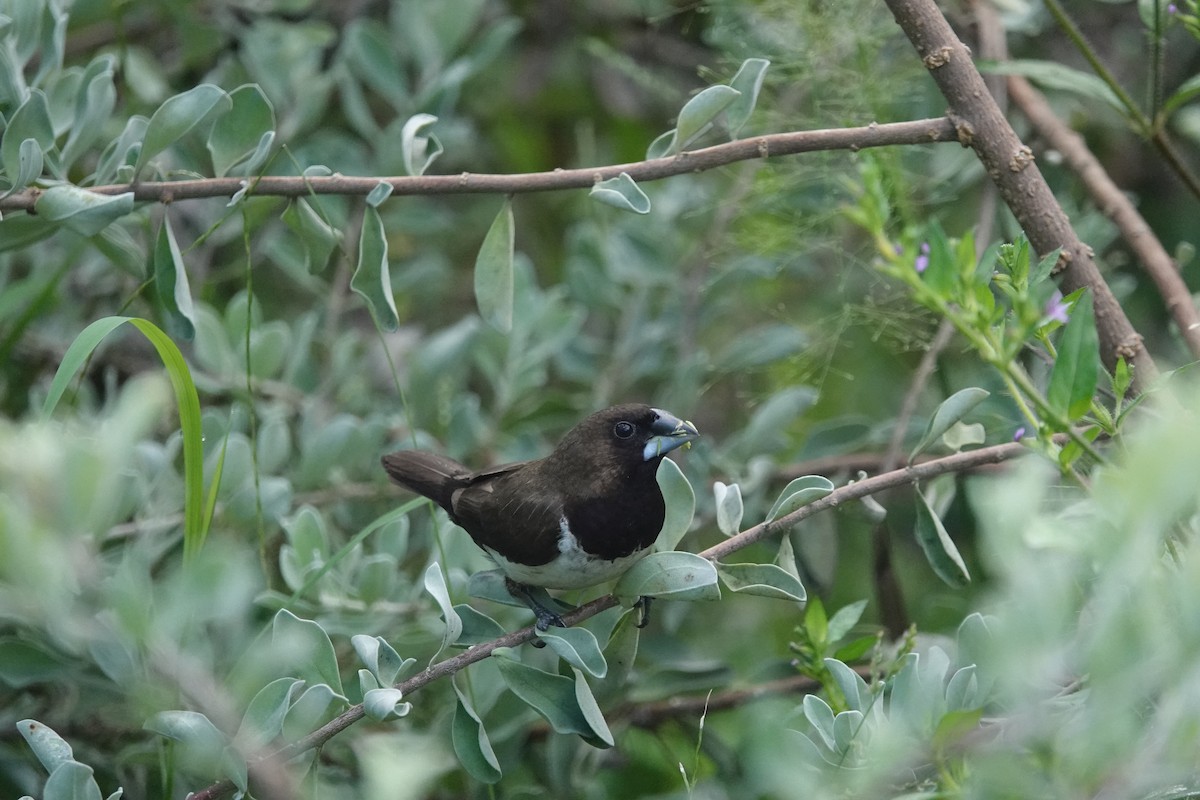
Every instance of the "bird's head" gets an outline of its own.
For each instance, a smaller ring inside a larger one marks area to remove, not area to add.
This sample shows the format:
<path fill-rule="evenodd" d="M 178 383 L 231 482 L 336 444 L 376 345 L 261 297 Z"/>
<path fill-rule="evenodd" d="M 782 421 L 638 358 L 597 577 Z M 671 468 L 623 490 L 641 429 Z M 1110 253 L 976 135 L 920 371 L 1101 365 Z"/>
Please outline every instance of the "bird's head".
<path fill-rule="evenodd" d="M 558 463 L 552 465 L 569 470 L 583 464 L 589 464 L 598 469 L 614 467 L 622 474 L 637 470 L 644 465 L 653 472 L 661 458 L 670 452 L 697 439 L 699 434 L 695 426 L 665 411 L 642 404 L 622 404 L 594 413 L 574 427 L 566 434 L 549 461 Z"/>

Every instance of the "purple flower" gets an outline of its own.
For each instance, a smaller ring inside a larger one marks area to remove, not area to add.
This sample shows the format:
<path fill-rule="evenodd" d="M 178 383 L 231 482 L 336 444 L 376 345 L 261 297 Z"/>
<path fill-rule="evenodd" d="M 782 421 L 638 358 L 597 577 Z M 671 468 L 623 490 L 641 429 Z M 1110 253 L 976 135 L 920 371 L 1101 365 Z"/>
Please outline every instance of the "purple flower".
<path fill-rule="evenodd" d="M 1178 8 L 1175 3 L 1170 3 L 1167 7 L 1168 14 L 1173 15 L 1178 13 Z"/>
<path fill-rule="evenodd" d="M 1053 321 L 1057 321 L 1065 324 L 1068 320 L 1068 312 L 1069 306 L 1063 302 L 1063 296 L 1061 292 L 1056 290 L 1047 303 L 1045 310 L 1045 315 L 1048 320 Z"/>
<path fill-rule="evenodd" d="M 1013 441 L 1016 442 L 1021 440 L 1024 436 L 1026 432 L 1026 428 L 1022 426 L 1016 429 L 1013 436 Z"/>
<path fill-rule="evenodd" d="M 918 274 L 922 273 L 929 267 L 929 257 L 930 247 L 928 242 L 923 242 L 920 247 L 920 254 L 915 258 L 914 267 Z"/>

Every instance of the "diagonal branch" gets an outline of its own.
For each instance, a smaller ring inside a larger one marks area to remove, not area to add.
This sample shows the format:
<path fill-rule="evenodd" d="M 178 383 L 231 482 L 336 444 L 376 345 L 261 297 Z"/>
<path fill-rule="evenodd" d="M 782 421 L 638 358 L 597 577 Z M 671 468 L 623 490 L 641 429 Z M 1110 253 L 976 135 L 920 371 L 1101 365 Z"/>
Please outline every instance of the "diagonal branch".
<path fill-rule="evenodd" d="M 951 455 L 906 467 L 839 487 L 829 494 L 780 518 L 756 525 L 698 554 L 711 560 L 717 560 L 764 539 L 781 534 L 808 517 L 884 490 L 928 480 L 938 475 L 968 470 L 1009 460 L 1030 451 L 1024 446 L 1014 442 Z M 408 695 L 440 679 L 448 677 L 490 656 L 498 648 L 515 646 L 532 641 L 536 637 L 531 626 L 472 647 L 459 655 L 444 660 L 396 685 L 404 695 Z M 364 717 L 364 707 L 360 704 L 352 707 L 310 734 L 274 752 L 261 757 L 251 765 L 251 772 L 259 761 L 283 762 L 322 745 Z M 564 621 L 569 627 L 618 605 L 617 599 L 611 593 L 591 601 L 564 615 Z M 213 800 L 231 794 L 235 788 L 229 780 L 222 780 L 192 795 L 190 800 Z"/>
<path fill-rule="evenodd" d="M 1037 252 L 1044 255 L 1062 247 L 1062 252 L 1056 272 L 1064 294 L 1086 286 L 1092 291 L 1103 362 L 1111 370 L 1122 356 L 1135 367 L 1135 388 L 1144 388 L 1158 371 L 1141 337 L 1133 327 L 1096 266 L 1091 248 L 1080 240 L 1036 165 L 1031 149 L 1021 142 L 987 89 L 984 80 L 972 62 L 970 51 L 958 38 L 933 0 L 885 0 L 950 106 L 950 117 L 954 120 L 962 144 L 972 147 Z"/>
<path fill-rule="evenodd" d="M 422 195 L 488 193 L 507 194 L 585 188 L 625 172 L 636 181 L 652 181 L 687 173 L 703 171 L 742 161 L 809 152 L 846 149 L 853 151 L 866 148 L 956 141 L 954 127 L 946 117 L 883 124 L 875 123 L 860 127 L 780 133 L 758 136 L 656 159 L 617 165 L 521 174 L 472 174 L 388 177 L 316 176 L 262 176 L 254 178 L 213 178 L 87 187 L 94 192 L 111 196 L 133 191 L 135 201 L 168 203 L 187 199 L 231 197 L 247 186 L 248 195 L 294 197 L 312 194 L 367 195 L 380 183 L 390 184 L 394 195 Z M 0 211 L 31 210 L 44 190 L 32 187 L 0 199 Z"/>

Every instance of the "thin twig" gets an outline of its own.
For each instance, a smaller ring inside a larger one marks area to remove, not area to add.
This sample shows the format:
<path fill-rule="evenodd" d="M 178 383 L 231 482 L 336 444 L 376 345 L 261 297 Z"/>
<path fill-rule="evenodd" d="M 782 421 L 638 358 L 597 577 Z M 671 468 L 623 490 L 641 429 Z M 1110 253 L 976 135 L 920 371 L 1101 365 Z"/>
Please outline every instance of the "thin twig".
<path fill-rule="evenodd" d="M 199 198 L 230 197 L 245 188 L 247 195 L 295 197 L 313 194 L 366 195 L 382 182 L 391 185 L 394 195 L 470 194 L 475 193 L 511 194 L 585 188 L 625 172 L 636 181 L 652 181 L 687 173 L 705 171 L 736 162 L 809 152 L 846 149 L 853 151 L 882 146 L 923 144 L 956 141 L 954 128 L 946 117 L 884 124 L 874 123 L 861 127 L 780 133 L 753 137 L 662 158 L 624 164 L 523 174 L 474 174 L 385 177 L 315 176 L 264 176 L 253 178 L 212 178 L 87 187 L 93 192 L 110 196 L 132 192 L 136 201 L 174 202 Z M 0 211 L 32 210 L 44 189 L 30 188 L 0 199 Z"/>

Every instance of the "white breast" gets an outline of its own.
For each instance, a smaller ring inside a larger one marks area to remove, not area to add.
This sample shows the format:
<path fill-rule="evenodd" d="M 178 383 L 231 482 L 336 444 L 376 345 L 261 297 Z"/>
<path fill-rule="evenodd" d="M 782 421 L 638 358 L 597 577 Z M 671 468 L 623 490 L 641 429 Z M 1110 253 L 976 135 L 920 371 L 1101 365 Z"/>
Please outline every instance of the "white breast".
<path fill-rule="evenodd" d="M 651 550 L 647 548 L 614 560 L 608 560 L 591 556 L 581 548 L 577 539 L 570 529 L 565 515 L 560 521 L 560 534 L 558 540 L 559 555 L 546 564 L 530 566 L 512 562 L 490 548 L 484 548 L 506 575 L 516 582 L 533 586 L 558 589 L 571 589 L 591 586 L 616 579 Z"/>

